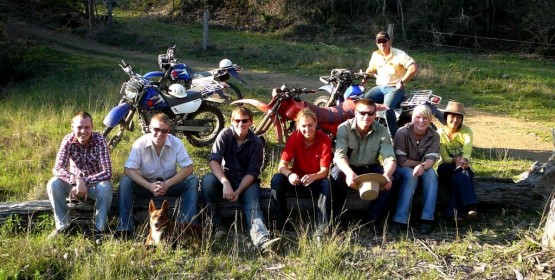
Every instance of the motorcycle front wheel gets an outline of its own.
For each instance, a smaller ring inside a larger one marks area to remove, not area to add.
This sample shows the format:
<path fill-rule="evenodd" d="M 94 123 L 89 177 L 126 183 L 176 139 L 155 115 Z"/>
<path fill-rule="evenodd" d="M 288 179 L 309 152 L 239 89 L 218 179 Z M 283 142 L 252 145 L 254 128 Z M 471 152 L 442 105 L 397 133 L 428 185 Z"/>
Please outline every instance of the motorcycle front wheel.
<path fill-rule="evenodd" d="M 109 148 L 112 150 L 116 148 L 116 147 L 122 139 L 125 129 L 124 124 L 120 124 L 114 127 L 106 127 L 103 132 L 102 134 L 106 140 Z M 114 128 L 116 128 L 117 126 L 117 128 L 116 132 L 110 135 Z"/>
<path fill-rule="evenodd" d="M 223 129 L 225 120 L 223 114 L 219 108 L 209 104 L 203 103 L 199 109 L 195 112 L 188 115 L 186 120 L 191 121 L 198 121 L 205 128 L 204 131 L 194 132 L 186 132 L 185 137 L 193 146 L 199 147 L 208 146 L 214 142 L 219 132 Z"/>
<path fill-rule="evenodd" d="M 330 96 L 318 96 L 313 103 L 315 105 L 319 107 L 326 107 L 329 97 Z"/>

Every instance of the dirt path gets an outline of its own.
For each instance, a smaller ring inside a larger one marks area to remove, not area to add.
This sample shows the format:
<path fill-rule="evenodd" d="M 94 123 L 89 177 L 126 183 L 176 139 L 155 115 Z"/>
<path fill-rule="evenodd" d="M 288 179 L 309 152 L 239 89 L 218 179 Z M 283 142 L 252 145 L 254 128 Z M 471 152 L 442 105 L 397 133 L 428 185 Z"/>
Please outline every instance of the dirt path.
<path fill-rule="evenodd" d="M 490 114 L 471 108 L 467 108 L 468 113 L 464 122 L 474 130 L 474 142 L 476 147 L 486 149 L 492 149 L 492 153 L 502 153 L 514 158 L 537 160 L 545 163 L 555 147 L 550 137 L 541 137 L 532 131 L 538 131 L 545 135 L 550 134 L 552 128 L 547 124 L 522 120 L 515 118 Z M 16 34 L 26 34 L 44 39 L 57 50 L 66 52 L 89 56 L 96 59 L 104 59 L 118 64 L 122 58 L 131 63 L 137 63 L 148 66 L 156 67 L 156 54 L 131 51 L 126 51 L 119 48 L 100 44 L 94 41 L 53 31 L 23 23 L 10 23 L 10 29 Z M 270 89 L 285 84 L 296 87 L 318 88 L 321 84 L 317 77 L 311 78 L 286 75 L 276 73 L 258 72 L 248 68 L 248 65 L 241 65 L 247 68 L 241 73 L 251 89 L 266 89 L 270 94 Z M 210 62 L 209 63 L 187 59 L 187 64 L 197 70 L 207 70 L 217 67 L 218 61 Z"/>

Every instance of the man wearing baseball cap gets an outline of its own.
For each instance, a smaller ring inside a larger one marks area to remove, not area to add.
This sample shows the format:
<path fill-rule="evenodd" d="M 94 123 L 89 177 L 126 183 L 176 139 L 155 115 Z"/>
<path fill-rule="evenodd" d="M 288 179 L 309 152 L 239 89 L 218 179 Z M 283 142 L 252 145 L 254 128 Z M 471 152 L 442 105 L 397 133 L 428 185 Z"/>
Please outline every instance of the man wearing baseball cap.
<path fill-rule="evenodd" d="M 364 98 L 372 99 L 375 103 L 382 103 L 390 108 L 386 112 L 386 119 L 388 128 L 392 138 L 397 130 L 396 118 L 394 109 L 399 107 L 404 98 L 404 92 L 405 84 L 411 80 L 417 71 L 417 66 L 414 59 L 401 50 L 391 47 L 391 40 L 388 33 L 381 31 L 376 36 L 375 40 L 378 50 L 374 51 L 369 62 L 369 65 L 365 72 L 370 75 L 376 77 L 376 86 L 364 94 Z M 365 78 L 361 81 L 361 85 L 366 84 L 367 78 Z"/>

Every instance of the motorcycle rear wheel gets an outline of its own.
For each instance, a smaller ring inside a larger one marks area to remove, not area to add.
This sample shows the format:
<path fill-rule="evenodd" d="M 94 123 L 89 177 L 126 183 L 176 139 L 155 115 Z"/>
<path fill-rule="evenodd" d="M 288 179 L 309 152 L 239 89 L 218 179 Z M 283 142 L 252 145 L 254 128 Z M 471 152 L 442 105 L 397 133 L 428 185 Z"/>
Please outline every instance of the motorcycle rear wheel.
<path fill-rule="evenodd" d="M 225 120 L 221 110 L 217 107 L 206 103 L 203 103 L 199 109 L 195 112 L 188 115 L 186 120 L 208 120 L 209 122 L 206 126 L 208 129 L 202 132 L 187 132 L 184 134 L 186 139 L 193 145 L 197 147 L 209 146 L 214 142 L 216 138 L 220 131 L 224 128 L 224 124 Z"/>

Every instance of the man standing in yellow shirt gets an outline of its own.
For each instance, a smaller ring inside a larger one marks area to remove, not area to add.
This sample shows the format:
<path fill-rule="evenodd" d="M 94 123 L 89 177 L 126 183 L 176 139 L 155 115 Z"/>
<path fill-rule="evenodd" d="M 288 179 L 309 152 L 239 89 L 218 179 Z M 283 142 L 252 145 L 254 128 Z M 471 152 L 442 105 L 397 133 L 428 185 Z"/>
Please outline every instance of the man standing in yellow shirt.
<path fill-rule="evenodd" d="M 405 84 L 413 78 L 417 71 L 417 66 L 414 59 L 401 50 L 391 47 L 392 42 L 388 33 L 381 31 L 376 36 L 375 40 L 378 50 L 374 51 L 369 62 L 369 66 L 365 72 L 370 75 L 376 77 L 376 86 L 365 93 L 364 98 L 372 99 L 375 103 L 381 103 L 391 108 L 386 111 L 386 119 L 388 128 L 391 136 L 394 137 L 397 127 L 394 109 L 399 107 L 404 98 L 404 92 Z M 367 78 L 365 78 L 361 81 L 361 85 L 366 84 Z"/>

